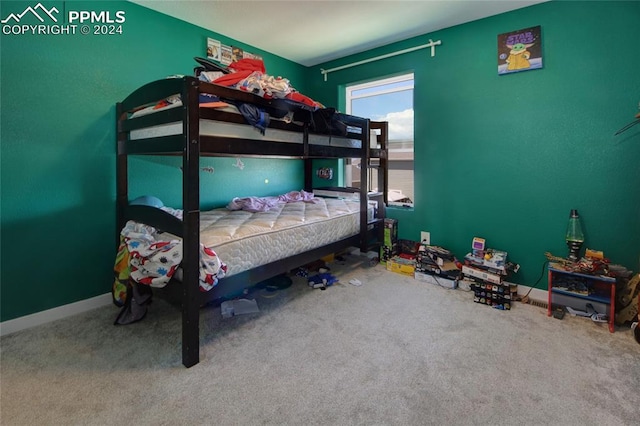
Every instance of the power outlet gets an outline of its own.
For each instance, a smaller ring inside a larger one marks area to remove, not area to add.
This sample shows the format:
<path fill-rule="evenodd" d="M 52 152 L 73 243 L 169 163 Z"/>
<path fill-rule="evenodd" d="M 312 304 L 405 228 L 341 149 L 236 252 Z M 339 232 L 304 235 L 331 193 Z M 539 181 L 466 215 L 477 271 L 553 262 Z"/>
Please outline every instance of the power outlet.
<path fill-rule="evenodd" d="M 420 242 L 427 245 L 430 245 L 430 232 L 422 231 L 421 230 L 420 238 Z"/>

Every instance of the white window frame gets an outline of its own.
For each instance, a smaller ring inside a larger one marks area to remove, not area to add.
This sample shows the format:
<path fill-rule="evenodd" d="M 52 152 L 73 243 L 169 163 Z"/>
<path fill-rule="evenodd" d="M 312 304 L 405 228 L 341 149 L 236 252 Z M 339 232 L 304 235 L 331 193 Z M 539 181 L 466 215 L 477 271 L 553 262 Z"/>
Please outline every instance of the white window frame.
<path fill-rule="evenodd" d="M 345 90 L 345 99 L 346 107 L 345 109 L 347 114 L 352 114 L 352 102 L 353 100 L 382 95 L 401 91 L 410 90 L 414 91 L 415 83 L 415 77 L 413 72 L 391 77 L 378 79 L 363 83 L 346 85 Z M 410 85 L 403 86 L 396 88 L 381 89 L 377 91 L 367 92 L 366 94 L 354 95 L 352 93 L 360 90 L 373 88 L 407 81 L 411 81 Z M 351 168 L 345 163 L 345 177 L 346 185 L 350 186 L 352 183 Z M 407 206 L 407 203 L 399 203 L 389 202 L 390 205 Z M 414 146 L 413 151 L 415 154 L 415 135 L 413 136 Z M 415 188 L 415 166 L 414 168 L 414 190 Z M 416 202 L 414 198 L 414 203 L 409 205 L 413 207 Z"/>

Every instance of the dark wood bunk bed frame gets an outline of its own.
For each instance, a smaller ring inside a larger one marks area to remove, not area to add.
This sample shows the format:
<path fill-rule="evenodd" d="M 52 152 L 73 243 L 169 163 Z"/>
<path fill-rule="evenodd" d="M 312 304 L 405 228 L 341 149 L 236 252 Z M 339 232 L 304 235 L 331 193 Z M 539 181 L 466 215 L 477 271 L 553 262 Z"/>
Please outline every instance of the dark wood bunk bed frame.
<path fill-rule="evenodd" d="M 383 232 L 383 220 L 387 203 L 387 124 L 338 113 L 341 122 L 360 129 L 360 133 L 348 133 L 347 138 L 361 140 L 361 148 L 351 148 L 309 144 L 309 135 L 313 133 L 308 123 L 303 126 L 272 120 L 269 127 L 304 133 L 302 144 L 201 135 L 199 131 L 200 119 L 211 119 L 248 125 L 242 115 L 199 107 L 199 93 L 217 94 L 221 99 L 250 103 L 260 107 L 273 108 L 272 101 L 243 91 L 200 81 L 192 76 L 159 80 L 142 86 L 116 105 L 117 163 L 116 238 L 118 243 L 120 231 L 128 220 L 138 221 L 183 238 L 182 283 L 171 282 L 160 290 L 164 297 L 180 302 L 182 313 L 182 362 L 187 368 L 199 363 L 199 309 L 205 304 L 228 297 L 267 279 L 353 246 L 359 247 L 362 252 L 380 248 Z M 201 156 L 246 156 L 298 158 L 304 160 L 304 190 L 312 192 L 313 158 L 359 158 L 361 162 L 360 188 L 324 188 L 336 191 L 358 193 L 360 201 L 360 234 L 327 245 L 220 279 L 219 284 L 207 293 L 199 290 L 200 210 L 200 171 L 199 160 Z M 157 208 L 129 204 L 128 183 L 128 155 L 173 155 L 182 157 L 183 186 L 183 221 Z M 129 137 L 132 130 L 176 122 L 182 123 L 182 134 L 134 140 Z M 182 106 L 130 119 L 130 112 L 142 106 L 149 105 L 175 94 L 181 94 Z M 374 221 L 368 220 L 367 209 L 370 198 L 379 202 Z M 380 191 L 376 193 L 368 192 L 367 185 L 370 172 L 375 174 Z M 379 129 L 378 142 L 381 148 L 369 148 L 370 129 Z"/>

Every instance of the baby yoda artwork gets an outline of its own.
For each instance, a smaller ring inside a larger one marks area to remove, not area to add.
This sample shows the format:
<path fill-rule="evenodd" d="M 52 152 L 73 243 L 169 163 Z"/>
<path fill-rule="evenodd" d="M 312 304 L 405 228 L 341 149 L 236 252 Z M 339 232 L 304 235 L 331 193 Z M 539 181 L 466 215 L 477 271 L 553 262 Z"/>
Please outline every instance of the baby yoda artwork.
<path fill-rule="evenodd" d="M 504 74 L 542 68 L 541 39 L 541 26 L 524 29 L 498 35 L 498 74 Z"/>
<path fill-rule="evenodd" d="M 529 61 L 530 53 L 527 49 L 533 46 L 535 43 L 525 44 L 521 43 L 517 43 L 513 45 L 507 45 L 507 47 L 511 49 L 509 55 L 506 60 L 507 66 L 507 70 L 511 71 L 515 70 L 519 70 L 529 68 L 531 65 Z"/>

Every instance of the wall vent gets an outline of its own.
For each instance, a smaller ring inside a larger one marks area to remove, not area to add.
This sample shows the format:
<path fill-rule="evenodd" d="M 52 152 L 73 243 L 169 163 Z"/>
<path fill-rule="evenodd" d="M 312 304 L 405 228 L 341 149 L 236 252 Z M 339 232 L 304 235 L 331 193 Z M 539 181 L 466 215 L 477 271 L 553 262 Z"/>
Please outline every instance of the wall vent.
<path fill-rule="evenodd" d="M 548 302 L 544 301 L 537 300 L 530 298 L 529 298 L 527 303 L 534 306 L 546 309 L 548 309 Z"/>

